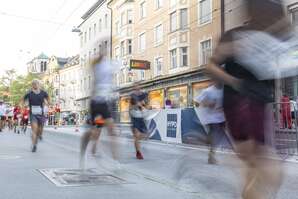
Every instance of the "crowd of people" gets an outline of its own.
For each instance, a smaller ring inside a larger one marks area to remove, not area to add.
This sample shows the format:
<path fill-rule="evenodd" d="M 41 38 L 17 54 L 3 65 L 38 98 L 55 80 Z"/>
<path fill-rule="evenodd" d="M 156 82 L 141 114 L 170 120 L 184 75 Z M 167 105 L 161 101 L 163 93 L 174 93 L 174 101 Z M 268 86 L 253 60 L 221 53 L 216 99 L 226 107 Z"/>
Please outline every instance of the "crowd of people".
<path fill-rule="evenodd" d="M 29 110 L 27 106 L 22 107 L 22 108 L 19 106 L 18 105 L 12 106 L 9 104 L 4 103 L 1 99 L 0 102 L 0 132 L 4 131 L 2 130 L 6 128 L 13 131 L 19 134 L 21 131 L 25 133 L 26 132 L 29 121 Z"/>

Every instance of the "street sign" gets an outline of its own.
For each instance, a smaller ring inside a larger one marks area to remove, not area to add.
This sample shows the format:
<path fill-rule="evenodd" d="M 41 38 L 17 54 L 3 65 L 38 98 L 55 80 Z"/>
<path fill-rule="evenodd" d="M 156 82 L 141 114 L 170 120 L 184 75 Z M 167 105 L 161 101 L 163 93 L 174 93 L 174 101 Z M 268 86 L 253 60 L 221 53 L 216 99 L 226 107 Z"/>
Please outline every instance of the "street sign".
<path fill-rule="evenodd" d="M 137 60 L 131 59 L 130 62 L 130 69 L 146 70 L 149 70 L 150 68 L 150 63 L 149 61 L 141 60 Z"/>

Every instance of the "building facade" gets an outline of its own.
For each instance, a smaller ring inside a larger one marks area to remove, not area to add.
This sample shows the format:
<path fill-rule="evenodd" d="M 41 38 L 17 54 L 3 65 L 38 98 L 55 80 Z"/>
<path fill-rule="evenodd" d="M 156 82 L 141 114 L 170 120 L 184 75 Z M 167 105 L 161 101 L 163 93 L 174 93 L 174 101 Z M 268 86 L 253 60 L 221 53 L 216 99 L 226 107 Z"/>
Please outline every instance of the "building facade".
<path fill-rule="evenodd" d="M 69 58 L 64 58 L 53 56 L 51 56 L 48 61 L 47 64 L 47 69 L 41 76 L 44 86 L 50 93 L 49 93 L 52 103 L 57 104 L 55 105 L 60 106 L 61 102 L 60 87 L 60 81 L 59 70 L 63 68 L 66 63 L 67 63 Z"/>
<path fill-rule="evenodd" d="M 59 87 L 60 92 L 61 108 L 61 113 L 65 115 L 67 115 L 71 113 L 75 113 L 79 115 L 80 109 L 80 105 L 77 101 L 77 99 L 80 86 L 79 83 L 79 71 L 81 66 L 80 65 L 80 58 L 78 54 L 77 56 L 71 57 L 68 61 L 64 66 L 64 67 L 59 70 L 60 88 Z"/>
<path fill-rule="evenodd" d="M 193 97 L 198 94 L 201 89 L 206 87 L 209 83 L 208 79 L 204 76 L 202 71 L 212 53 L 213 46 L 216 46 L 222 32 L 221 19 L 221 1 L 215 0 L 134 0 L 112 0 L 109 4 L 113 12 L 112 17 L 113 24 L 112 31 L 113 35 L 112 44 L 112 56 L 121 63 L 121 70 L 116 76 L 116 80 L 121 96 L 119 103 L 119 108 L 123 115 L 123 121 L 128 118 L 129 94 L 134 83 L 137 82 L 142 88 L 148 92 L 150 105 L 154 108 L 163 108 L 165 104 L 165 99 L 170 99 L 174 107 L 181 108 L 191 106 Z M 133 59 L 150 62 L 150 69 L 146 70 L 139 70 L 131 69 L 130 62 Z"/>
<path fill-rule="evenodd" d="M 107 0 L 98 0 L 82 17 L 83 21 L 78 27 L 80 31 L 79 35 L 80 37 L 80 63 L 82 67 L 79 72 L 80 76 L 79 82 L 80 88 L 79 94 L 77 100 L 85 111 L 89 108 L 89 103 L 92 87 L 92 83 L 93 79 L 92 74 L 93 74 L 92 70 L 90 66 L 93 58 L 103 52 L 106 52 L 108 56 L 110 55 L 111 35 L 111 10 L 107 6 Z"/>
<path fill-rule="evenodd" d="M 44 73 L 47 69 L 47 63 L 49 59 L 48 56 L 43 53 L 40 54 L 40 55 L 34 58 L 29 62 L 27 64 L 27 72 L 30 73 L 39 75 Z"/>

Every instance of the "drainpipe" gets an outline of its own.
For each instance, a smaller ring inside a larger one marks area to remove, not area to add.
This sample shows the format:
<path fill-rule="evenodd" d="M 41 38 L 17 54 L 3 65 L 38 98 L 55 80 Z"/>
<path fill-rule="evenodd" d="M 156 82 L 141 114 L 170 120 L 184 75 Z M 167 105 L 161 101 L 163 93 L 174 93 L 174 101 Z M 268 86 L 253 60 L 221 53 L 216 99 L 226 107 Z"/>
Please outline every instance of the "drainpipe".
<path fill-rule="evenodd" d="M 225 0 L 221 0 L 221 35 L 222 37 L 225 32 Z"/>

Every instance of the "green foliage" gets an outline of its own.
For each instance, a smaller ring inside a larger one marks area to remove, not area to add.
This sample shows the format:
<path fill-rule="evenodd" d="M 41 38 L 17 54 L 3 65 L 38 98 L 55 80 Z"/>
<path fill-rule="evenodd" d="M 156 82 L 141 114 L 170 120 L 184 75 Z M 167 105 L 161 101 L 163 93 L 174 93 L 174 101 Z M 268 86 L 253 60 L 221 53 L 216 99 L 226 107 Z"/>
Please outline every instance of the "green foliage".
<path fill-rule="evenodd" d="M 37 76 L 33 74 L 29 74 L 25 76 L 19 75 L 18 76 L 14 70 L 9 70 L 5 72 L 5 73 L 0 79 L 0 93 L 2 93 L 3 99 L 6 102 L 8 102 L 12 104 L 18 104 L 25 94 L 30 90 L 32 81 L 34 79 L 38 79 L 38 77 Z M 7 94 L 9 95 L 3 95 L 5 94 L 3 93 Z"/>

